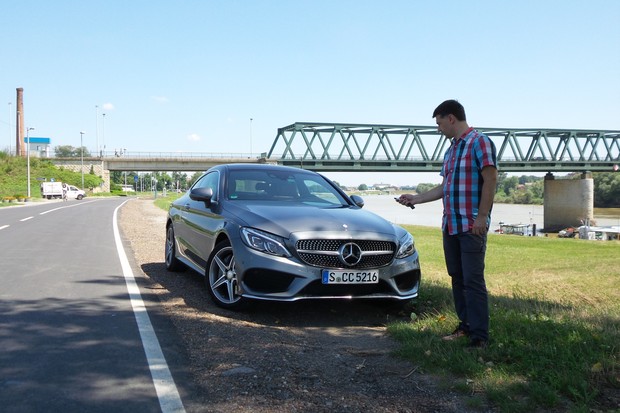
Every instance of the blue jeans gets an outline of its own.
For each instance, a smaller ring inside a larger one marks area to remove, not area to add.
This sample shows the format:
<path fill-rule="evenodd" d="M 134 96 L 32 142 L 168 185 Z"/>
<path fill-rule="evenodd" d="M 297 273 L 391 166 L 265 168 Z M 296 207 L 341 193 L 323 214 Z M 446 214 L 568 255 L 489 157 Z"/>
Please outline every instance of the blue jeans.
<path fill-rule="evenodd" d="M 467 332 L 472 340 L 479 339 L 487 341 L 489 337 L 489 317 L 488 296 L 484 276 L 486 244 L 487 236 L 474 235 L 470 232 L 452 235 L 444 231 L 443 236 L 444 252 L 447 270 L 452 279 L 452 289 L 456 313 L 460 321 L 459 328 Z"/>

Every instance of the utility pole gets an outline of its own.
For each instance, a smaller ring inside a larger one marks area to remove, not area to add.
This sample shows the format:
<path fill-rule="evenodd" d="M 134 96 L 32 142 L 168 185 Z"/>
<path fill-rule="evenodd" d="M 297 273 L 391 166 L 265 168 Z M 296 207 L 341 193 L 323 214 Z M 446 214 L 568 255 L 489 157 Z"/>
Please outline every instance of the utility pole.
<path fill-rule="evenodd" d="M 8 102 L 9 112 L 9 143 L 8 154 L 11 154 L 12 143 L 12 137 L 11 116 L 11 108 L 12 102 Z"/>
<path fill-rule="evenodd" d="M 16 91 L 17 91 L 16 120 L 16 156 L 20 156 L 24 157 L 26 154 L 24 151 L 24 128 L 23 97 L 23 88 L 17 88 Z"/>
<path fill-rule="evenodd" d="M 31 177 L 30 170 L 30 141 L 29 132 L 35 128 L 28 127 L 26 131 L 26 140 L 27 162 L 27 197 L 31 199 L 31 188 L 30 175 Z"/>
<path fill-rule="evenodd" d="M 82 190 L 84 190 L 84 166 L 83 159 L 84 155 L 83 150 L 83 136 L 85 133 L 84 131 L 80 131 L 80 144 L 81 164 L 81 176 Z"/>

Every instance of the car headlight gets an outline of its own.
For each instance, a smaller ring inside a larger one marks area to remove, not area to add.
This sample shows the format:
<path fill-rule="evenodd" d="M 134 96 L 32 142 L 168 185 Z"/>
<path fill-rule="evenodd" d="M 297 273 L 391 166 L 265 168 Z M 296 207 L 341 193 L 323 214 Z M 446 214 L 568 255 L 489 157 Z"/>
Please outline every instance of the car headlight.
<path fill-rule="evenodd" d="M 400 246 L 396 256 L 397 259 L 401 259 L 410 256 L 415 253 L 415 248 L 413 236 L 409 232 L 405 232 L 407 233 L 401 238 L 400 242 Z"/>
<path fill-rule="evenodd" d="M 291 255 L 284 245 L 282 238 L 276 236 L 265 232 L 250 228 L 243 227 L 241 230 L 242 239 L 247 246 L 255 250 L 263 252 L 267 254 L 286 257 L 290 257 Z"/>

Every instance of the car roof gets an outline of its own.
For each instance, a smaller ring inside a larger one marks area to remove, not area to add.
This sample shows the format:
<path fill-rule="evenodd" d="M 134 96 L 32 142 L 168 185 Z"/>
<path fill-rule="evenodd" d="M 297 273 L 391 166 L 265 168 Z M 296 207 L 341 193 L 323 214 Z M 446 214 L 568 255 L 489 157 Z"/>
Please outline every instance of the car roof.
<path fill-rule="evenodd" d="M 285 171 L 293 172 L 298 173 L 303 173 L 318 174 L 313 171 L 295 167 L 284 166 L 280 165 L 269 164 L 247 163 L 236 163 L 232 164 L 225 164 L 214 166 L 208 170 L 247 170 L 260 169 L 264 170 Z"/>

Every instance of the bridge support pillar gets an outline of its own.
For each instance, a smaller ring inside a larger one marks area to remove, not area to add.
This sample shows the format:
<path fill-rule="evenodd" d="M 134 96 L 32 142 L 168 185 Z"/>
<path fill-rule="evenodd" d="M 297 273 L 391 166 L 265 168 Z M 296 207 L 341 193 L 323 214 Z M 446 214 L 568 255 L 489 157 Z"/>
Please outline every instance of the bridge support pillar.
<path fill-rule="evenodd" d="M 93 191 L 96 192 L 110 192 L 110 172 L 109 170 L 104 168 L 104 166 L 103 161 L 101 167 L 101 172 L 100 176 L 102 177 L 103 181 L 99 190 Z"/>
<path fill-rule="evenodd" d="M 594 184 L 591 172 L 583 172 L 580 179 L 556 179 L 550 172 L 545 176 L 544 189 L 544 228 L 545 232 L 553 232 L 571 226 L 580 226 L 584 220 L 593 220 L 593 210 Z"/>

